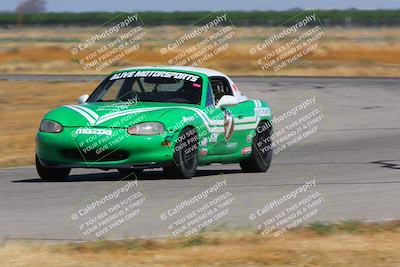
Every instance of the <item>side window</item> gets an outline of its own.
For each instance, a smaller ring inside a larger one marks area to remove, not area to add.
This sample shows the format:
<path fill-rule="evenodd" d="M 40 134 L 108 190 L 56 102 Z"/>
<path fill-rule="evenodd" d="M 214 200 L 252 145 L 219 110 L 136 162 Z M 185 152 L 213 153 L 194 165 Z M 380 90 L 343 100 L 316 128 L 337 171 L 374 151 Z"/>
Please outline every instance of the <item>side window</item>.
<path fill-rule="evenodd" d="M 210 77 L 210 81 L 212 88 L 215 103 L 218 103 L 222 96 L 227 95 L 233 95 L 233 94 L 228 81 L 225 78 L 221 77 L 212 77 L 211 79 Z"/>
<path fill-rule="evenodd" d="M 211 106 L 215 105 L 214 99 L 212 86 L 210 82 L 209 81 L 207 89 L 206 102 L 206 106 Z"/>

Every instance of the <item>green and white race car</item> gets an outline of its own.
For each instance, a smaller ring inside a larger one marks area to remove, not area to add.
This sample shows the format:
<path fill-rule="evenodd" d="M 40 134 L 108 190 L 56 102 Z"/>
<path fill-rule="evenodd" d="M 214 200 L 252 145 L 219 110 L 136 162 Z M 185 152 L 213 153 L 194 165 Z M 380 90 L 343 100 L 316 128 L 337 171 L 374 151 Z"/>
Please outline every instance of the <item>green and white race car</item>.
<path fill-rule="evenodd" d="M 124 175 L 137 174 L 144 169 L 162 167 L 167 177 L 189 178 L 195 175 L 197 166 L 215 163 L 240 163 L 241 168 L 247 172 L 265 172 L 269 167 L 272 157 L 272 114 L 269 105 L 262 101 L 245 97 L 229 77 L 217 71 L 204 68 L 159 66 L 161 67 L 137 67 L 116 71 L 107 76 L 91 94 L 81 96 L 78 100 L 79 104 L 62 106 L 48 112 L 42 120 L 36 138 L 36 165 L 39 176 L 45 180 L 63 180 L 69 175 L 71 168 L 83 168 L 116 169 Z"/>

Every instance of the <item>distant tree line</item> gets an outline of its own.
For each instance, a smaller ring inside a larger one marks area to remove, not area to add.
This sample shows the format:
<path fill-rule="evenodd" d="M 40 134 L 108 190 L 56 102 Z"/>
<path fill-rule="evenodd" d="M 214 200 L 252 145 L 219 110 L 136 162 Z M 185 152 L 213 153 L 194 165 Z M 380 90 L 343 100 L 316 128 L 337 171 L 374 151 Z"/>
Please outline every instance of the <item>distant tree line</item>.
<path fill-rule="evenodd" d="M 0 12 L 0 25 L 4 26 L 9 25 L 14 25 L 17 23 L 25 25 L 78 25 L 82 26 L 89 25 L 102 25 L 108 21 L 119 22 L 118 18 L 122 18 L 132 13 L 108 12 L 97 12 L 75 13 L 64 12 L 58 13 L 48 12 L 50 13 L 25 12 L 21 11 L 16 13 Z M 320 22 L 327 26 L 391 26 L 400 25 L 400 10 L 365 10 L 350 9 L 346 10 L 314 10 Z M 248 26 L 259 25 L 278 26 L 290 20 L 294 22 L 302 19 L 305 16 L 299 15 L 302 11 L 297 9 L 286 11 L 262 11 L 242 12 L 236 11 L 227 13 L 234 26 Z M 145 26 L 168 25 L 189 25 L 210 14 L 210 12 L 139 12 L 139 15 Z M 303 14 L 311 14 L 313 11 L 308 10 Z M 319 21 L 315 23 L 319 25 Z M 38 1 L 39 6 L 41 1 Z M 313 22 L 308 25 L 313 25 Z"/>

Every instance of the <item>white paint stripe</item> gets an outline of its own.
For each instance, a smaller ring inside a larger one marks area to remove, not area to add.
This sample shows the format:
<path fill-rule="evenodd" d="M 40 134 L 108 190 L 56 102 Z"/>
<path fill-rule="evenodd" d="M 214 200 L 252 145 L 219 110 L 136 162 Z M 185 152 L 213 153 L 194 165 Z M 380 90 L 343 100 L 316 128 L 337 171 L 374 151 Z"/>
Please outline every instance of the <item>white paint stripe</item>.
<path fill-rule="evenodd" d="M 175 108 L 190 110 L 198 114 L 198 115 L 203 121 L 208 130 L 211 132 L 210 123 L 214 126 L 223 125 L 223 121 L 211 120 L 205 113 L 200 110 L 196 108 L 185 107 L 179 106 L 172 106 L 170 107 L 161 107 L 149 108 L 137 109 L 129 111 L 119 112 L 111 114 L 107 116 L 106 115 L 99 118 L 101 119 L 95 124 L 99 124 L 114 118 L 130 114 L 163 109 L 177 109 Z"/>
<path fill-rule="evenodd" d="M 241 119 L 235 118 L 235 123 L 246 123 L 253 122 L 257 121 L 257 117 L 255 116 L 251 116 L 253 117 L 246 117 Z"/>
<path fill-rule="evenodd" d="M 74 107 L 78 108 L 84 111 L 90 115 L 95 119 L 98 119 L 99 117 L 100 116 L 93 111 L 85 107 L 77 105 L 74 105 Z"/>
<path fill-rule="evenodd" d="M 235 130 L 240 130 L 251 129 L 255 129 L 258 124 L 258 121 L 257 123 L 247 124 L 238 125 L 236 126 L 235 124 Z"/>
<path fill-rule="evenodd" d="M 252 100 L 255 106 L 255 108 L 258 108 L 259 107 L 258 104 L 257 100 Z"/>
<path fill-rule="evenodd" d="M 121 114 L 122 113 L 113 113 L 108 115 L 110 116 L 103 116 L 98 120 L 96 124 L 100 124 L 107 121 L 115 118 L 132 114 L 140 113 L 150 111 L 162 109 L 166 109 L 164 108 L 149 108 L 145 109 L 138 109 L 127 111 Z"/>
<path fill-rule="evenodd" d="M 170 109 L 168 108 L 174 109 L 178 108 L 179 109 L 185 109 L 193 111 L 197 113 L 199 117 L 206 121 L 207 122 L 209 126 L 222 126 L 224 122 L 223 120 L 213 120 L 203 111 L 197 108 L 186 107 L 178 106 L 172 106 L 170 107 L 163 107 L 145 108 L 115 112 L 113 113 L 107 114 L 101 117 L 99 122 L 98 123 L 98 124 L 106 121 L 110 119 L 125 115 L 134 114 L 134 113 L 150 111 L 164 109 Z M 253 122 L 257 120 L 258 119 L 254 116 L 252 117 L 248 117 L 243 119 L 239 119 L 234 122 L 240 123 Z"/>
<path fill-rule="evenodd" d="M 158 108 L 136 108 L 138 109 L 133 109 L 121 111 L 114 112 L 103 115 L 101 118 L 105 118 L 104 119 L 109 117 L 112 116 L 122 114 L 120 115 L 126 114 L 130 114 L 133 110 L 135 113 L 139 111 L 142 112 L 150 110 L 156 109 Z"/>
<path fill-rule="evenodd" d="M 65 105 L 65 107 L 69 108 L 79 113 L 84 117 L 92 124 L 96 123 L 95 122 L 95 120 L 90 116 L 86 113 L 80 109 L 77 108 L 73 106 L 67 105 Z"/>
<path fill-rule="evenodd" d="M 101 116 L 97 122 L 83 110 L 90 110 L 79 106 L 73 106 L 67 105 L 65 106 L 79 113 L 87 119 L 90 123 L 98 125 L 112 119 L 123 116 L 133 114 L 163 109 L 183 109 L 190 110 L 196 113 L 203 122 L 206 127 L 208 131 L 212 133 L 223 132 L 223 128 L 217 126 L 222 126 L 224 122 L 223 120 L 213 120 L 203 111 L 197 108 L 185 107 L 179 106 L 165 107 L 143 108 L 112 113 Z M 251 129 L 255 128 L 258 124 L 259 118 L 253 116 L 240 119 L 235 119 L 235 123 L 239 124 L 235 128 L 239 130 L 244 129 Z M 250 122 L 257 122 L 249 124 L 240 125 L 240 123 L 248 123 Z M 257 102 L 254 100 L 255 106 L 258 106 Z"/>
<path fill-rule="evenodd" d="M 180 108 L 193 111 L 202 119 L 204 124 L 209 132 L 213 132 L 213 131 L 210 126 L 211 119 L 205 113 L 200 110 L 196 108 L 184 107 L 178 107 L 176 108 Z M 214 123 L 213 123 L 214 125 L 216 124 Z"/>
<path fill-rule="evenodd" d="M 148 108 L 138 109 L 127 111 L 114 113 L 106 117 L 101 117 L 99 121 L 95 124 L 99 124 L 114 118 L 126 115 L 132 114 L 149 111 L 164 109 L 175 109 L 177 108 L 190 110 L 196 112 L 206 125 L 209 130 L 211 126 L 212 127 L 217 126 L 221 126 L 225 123 L 224 122 L 223 120 L 212 120 L 207 114 L 200 110 L 196 108 L 178 106 L 175 106 L 171 107 L 166 107 Z M 235 119 L 235 123 L 246 123 L 253 122 L 257 121 L 257 117 L 254 116 L 241 119 Z"/>

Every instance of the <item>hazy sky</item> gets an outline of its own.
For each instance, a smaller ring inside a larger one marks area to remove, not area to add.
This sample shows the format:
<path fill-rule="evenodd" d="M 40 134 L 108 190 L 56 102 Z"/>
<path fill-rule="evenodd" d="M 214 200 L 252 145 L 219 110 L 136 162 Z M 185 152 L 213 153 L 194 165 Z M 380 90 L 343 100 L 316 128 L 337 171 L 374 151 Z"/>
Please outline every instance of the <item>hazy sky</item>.
<path fill-rule="evenodd" d="M 318 0 L 248 0 L 156 0 L 140 0 L 142 1 L 133 0 L 47 0 L 47 11 L 69 11 L 73 12 L 96 11 L 168 11 L 207 10 L 213 11 L 216 10 L 283 10 L 298 7 L 305 9 L 311 8 L 314 9 L 345 9 L 354 7 L 360 9 L 400 9 L 400 0 L 388 0 L 384 1 L 374 0 Z M 17 4 L 22 0 L 0 0 L 0 10 L 14 11 Z"/>

